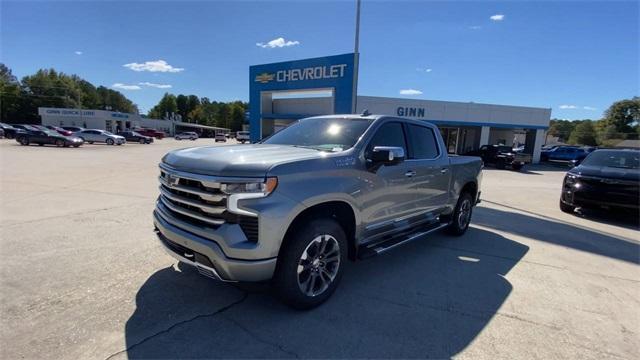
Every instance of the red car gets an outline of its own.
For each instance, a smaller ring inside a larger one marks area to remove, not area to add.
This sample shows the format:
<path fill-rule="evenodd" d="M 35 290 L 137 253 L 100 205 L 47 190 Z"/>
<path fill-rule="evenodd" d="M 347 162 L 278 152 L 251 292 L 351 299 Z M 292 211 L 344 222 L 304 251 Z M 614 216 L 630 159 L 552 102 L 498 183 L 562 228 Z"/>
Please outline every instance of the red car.
<path fill-rule="evenodd" d="M 74 133 L 72 131 L 66 130 L 62 128 L 57 126 L 47 125 L 48 126 L 44 126 L 48 129 L 55 131 L 64 136 L 70 136 Z"/>
<path fill-rule="evenodd" d="M 153 129 L 145 128 L 141 128 L 134 130 L 138 133 L 145 136 L 153 137 L 157 139 L 162 139 L 166 136 L 164 132 Z"/>

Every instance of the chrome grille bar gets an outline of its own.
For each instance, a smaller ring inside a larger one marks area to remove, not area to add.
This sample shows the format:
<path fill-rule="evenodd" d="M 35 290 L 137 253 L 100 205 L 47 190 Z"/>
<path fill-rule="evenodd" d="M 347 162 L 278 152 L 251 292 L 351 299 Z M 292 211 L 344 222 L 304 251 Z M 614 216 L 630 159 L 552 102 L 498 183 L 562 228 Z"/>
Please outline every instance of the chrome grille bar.
<path fill-rule="evenodd" d="M 196 207 L 209 214 L 216 215 L 221 215 L 226 211 L 226 207 L 222 206 L 215 206 L 207 205 L 201 202 L 192 200 L 186 197 L 180 196 L 168 191 L 161 185 L 159 188 L 161 195 L 162 195 L 170 200 L 195 207 Z"/>
<path fill-rule="evenodd" d="M 172 211 L 210 224 L 215 225 L 221 225 L 225 223 L 225 219 L 216 219 L 201 215 L 193 211 L 185 209 L 175 205 L 167 198 L 163 194 L 160 198 L 160 200 L 165 207 Z"/>
<path fill-rule="evenodd" d="M 218 202 L 227 197 L 223 194 L 214 194 L 201 190 L 191 187 L 180 185 L 169 185 L 163 177 L 159 177 L 159 182 L 167 188 L 176 190 L 196 195 L 202 199 L 208 201 L 214 202 Z"/>

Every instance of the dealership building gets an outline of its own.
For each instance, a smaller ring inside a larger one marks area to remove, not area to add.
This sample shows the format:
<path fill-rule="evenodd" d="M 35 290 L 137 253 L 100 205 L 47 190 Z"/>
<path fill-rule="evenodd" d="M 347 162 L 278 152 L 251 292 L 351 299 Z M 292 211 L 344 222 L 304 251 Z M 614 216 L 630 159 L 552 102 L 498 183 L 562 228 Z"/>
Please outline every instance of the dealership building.
<path fill-rule="evenodd" d="M 314 115 L 337 114 L 360 113 L 366 109 L 372 114 L 390 115 L 426 121 L 437 125 L 440 129 L 449 153 L 462 154 L 488 144 L 500 144 L 512 146 L 524 146 L 524 151 L 533 155 L 533 161 L 538 162 L 546 131 L 549 126 L 551 109 L 519 106 L 396 98 L 357 95 L 355 90 L 354 63 L 354 53 L 334 56 L 250 66 L 250 129 L 252 141 L 257 141 L 281 129 L 297 119 Z"/>
<path fill-rule="evenodd" d="M 99 129 L 117 133 L 117 132 L 139 128 L 150 128 L 163 131 L 170 136 L 183 131 L 193 131 L 201 134 L 204 132 L 212 133 L 219 132 L 227 132 L 229 129 L 182 122 L 178 120 L 154 119 L 144 117 L 138 114 L 109 111 L 103 110 L 81 109 L 53 108 L 47 108 L 41 107 L 37 109 L 41 119 L 42 125 L 61 126 L 75 126 L 90 129 Z"/>

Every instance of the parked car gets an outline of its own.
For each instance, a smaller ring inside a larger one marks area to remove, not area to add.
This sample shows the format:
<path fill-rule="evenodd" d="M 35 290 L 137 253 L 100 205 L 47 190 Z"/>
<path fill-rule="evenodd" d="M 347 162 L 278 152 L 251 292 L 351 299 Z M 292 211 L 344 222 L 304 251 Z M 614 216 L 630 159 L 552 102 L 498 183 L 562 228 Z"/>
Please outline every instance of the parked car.
<path fill-rule="evenodd" d="M 236 134 L 236 139 L 237 141 L 242 143 L 243 144 L 250 141 L 250 133 L 247 131 L 237 131 Z"/>
<path fill-rule="evenodd" d="M 53 130 L 46 129 L 44 130 L 31 130 L 18 133 L 17 132 L 15 140 L 22 145 L 26 146 L 32 144 L 37 144 L 41 146 L 46 145 L 55 145 L 59 147 L 67 147 L 72 146 L 77 148 L 85 142 L 81 138 L 64 136 Z"/>
<path fill-rule="evenodd" d="M 194 140 L 198 139 L 198 134 L 194 132 L 183 132 L 176 134 L 174 137 L 175 140 L 179 140 L 188 139 L 193 141 Z"/>
<path fill-rule="evenodd" d="M 3 129 L 1 127 L 0 129 L 0 138 L 4 138 L 5 134 Z"/>
<path fill-rule="evenodd" d="M 72 131 L 70 132 L 74 133 L 85 130 L 86 129 L 82 127 L 72 126 L 63 126 L 61 127 L 65 130 Z"/>
<path fill-rule="evenodd" d="M 135 129 L 135 131 L 142 135 L 152 137 L 158 139 L 162 139 L 165 137 L 165 133 L 161 131 L 155 129 L 145 128 L 137 128 L 139 129 Z"/>
<path fill-rule="evenodd" d="M 479 157 L 448 156 L 438 128 L 426 122 L 386 116 L 363 115 L 315 116 L 299 120 L 258 144 L 192 148 L 171 151 L 160 162 L 160 196 L 154 212 L 155 227 L 160 241 L 171 255 L 182 262 L 197 267 L 201 274 L 226 281 L 260 281 L 272 279 L 278 294 L 290 306 L 306 309 L 319 305 L 332 294 L 339 282 L 347 259 L 361 259 L 380 254 L 439 229 L 446 229 L 452 235 L 463 235 L 468 228 L 474 205 L 479 201 L 482 163 Z"/>
<path fill-rule="evenodd" d="M 587 149 L 578 147 L 568 146 L 559 146 L 550 150 L 541 152 L 541 161 L 561 161 L 568 162 L 574 160 L 581 160 L 585 158 L 589 153 Z"/>
<path fill-rule="evenodd" d="M 70 136 L 74 133 L 72 131 L 63 129 L 63 128 L 56 126 L 51 125 L 47 125 L 46 128 L 49 128 L 47 129 L 55 131 L 62 135 L 66 136 Z"/>
<path fill-rule="evenodd" d="M 27 124 L 13 124 L 12 126 L 17 129 L 19 129 L 25 131 L 35 131 L 39 130 L 38 128 L 33 125 Z"/>
<path fill-rule="evenodd" d="M 493 165 L 499 169 L 503 169 L 510 166 L 513 170 L 520 171 L 525 164 L 531 163 L 532 155 L 521 152 L 515 152 L 510 146 L 496 145 L 483 145 L 477 150 L 472 151 L 464 154 L 470 156 L 477 156 L 481 157 L 484 163 Z"/>
<path fill-rule="evenodd" d="M 150 144 L 154 142 L 154 140 L 152 137 L 143 135 L 138 133 L 134 131 L 122 131 L 124 132 L 119 132 L 117 135 L 124 137 L 127 141 L 133 142 L 137 142 L 141 144 Z"/>
<path fill-rule="evenodd" d="M 14 127 L 8 124 L 2 123 L 0 123 L 0 127 L 3 131 L 4 132 L 4 136 L 8 139 L 14 139 L 16 135 L 16 133 L 20 132 L 21 130 Z"/>
<path fill-rule="evenodd" d="M 226 142 L 227 140 L 225 134 L 220 133 L 215 135 L 215 142 Z"/>
<path fill-rule="evenodd" d="M 74 136 L 81 138 L 86 142 L 92 144 L 96 142 L 105 143 L 109 145 L 121 145 L 126 143 L 126 139 L 123 137 L 104 130 L 94 129 L 86 129 L 81 131 L 74 133 Z"/>
<path fill-rule="evenodd" d="M 560 209 L 564 212 L 573 213 L 576 207 L 594 207 L 617 208 L 638 211 L 640 207 L 640 150 L 602 149 L 594 151 L 583 160 L 574 162 L 577 166 L 573 167 L 566 175 L 564 179 L 560 199 Z"/>

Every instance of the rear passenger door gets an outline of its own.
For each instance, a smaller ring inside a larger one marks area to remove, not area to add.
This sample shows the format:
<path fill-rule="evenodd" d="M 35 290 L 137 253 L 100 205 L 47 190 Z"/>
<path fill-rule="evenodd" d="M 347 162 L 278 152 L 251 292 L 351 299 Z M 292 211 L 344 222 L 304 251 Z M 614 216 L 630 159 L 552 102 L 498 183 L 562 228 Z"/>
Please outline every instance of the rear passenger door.
<path fill-rule="evenodd" d="M 449 188 L 451 172 L 448 157 L 443 154 L 444 150 L 440 148 L 435 134 L 433 129 L 427 126 L 409 123 L 406 124 L 409 143 L 409 155 L 406 162 L 409 166 L 409 169 L 415 172 L 413 179 L 415 187 L 414 195 L 419 201 L 419 209 L 423 212 L 438 212 L 446 207 L 449 202 Z"/>

